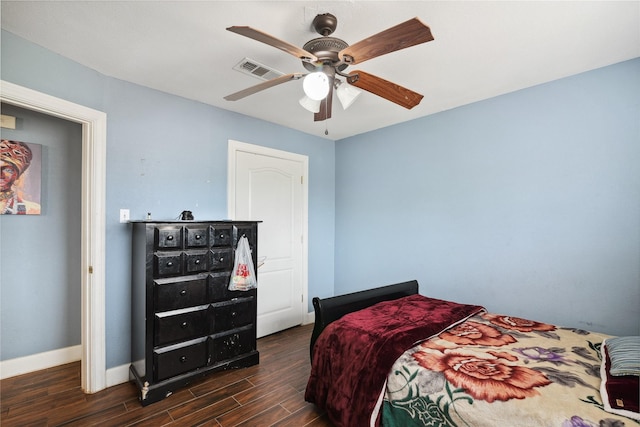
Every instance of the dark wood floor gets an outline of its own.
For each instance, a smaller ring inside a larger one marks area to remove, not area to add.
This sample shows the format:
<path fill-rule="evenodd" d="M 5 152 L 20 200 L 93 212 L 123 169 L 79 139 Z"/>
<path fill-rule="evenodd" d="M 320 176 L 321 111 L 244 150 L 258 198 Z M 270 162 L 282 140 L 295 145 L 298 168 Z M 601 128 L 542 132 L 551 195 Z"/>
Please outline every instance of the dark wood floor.
<path fill-rule="evenodd" d="M 142 407 L 137 399 L 136 389 L 132 383 L 121 384 L 91 395 L 84 394 L 80 388 L 80 362 L 73 363 L 0 381 L 0 425 L 5 426 L 156 426 L 296 426 L 332 427 L 331 423 L 315 406 L 304 401 L 304 391 L 310 369 L 308 348 L 312 325 L 305 325 L 259 339 L 260 364 L 249 368 L 220 372 L 198 381 L 157 403 Z"/>

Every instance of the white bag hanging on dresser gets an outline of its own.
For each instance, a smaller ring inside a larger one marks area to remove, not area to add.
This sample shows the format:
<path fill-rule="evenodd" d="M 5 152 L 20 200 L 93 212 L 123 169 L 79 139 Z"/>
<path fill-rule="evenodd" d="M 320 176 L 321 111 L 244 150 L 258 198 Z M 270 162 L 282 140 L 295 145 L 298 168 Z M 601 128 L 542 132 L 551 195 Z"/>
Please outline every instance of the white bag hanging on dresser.
<path fill-rule="evenodd" d="M 231 276 L 229 286 L 229 290 L 236 291 L 236 290 L 245 291 L 256 288 L 257 284 L 256 276 L 251 255 L 251 251 L 248 240 L 245 235 L 239 239 L 236 251 L 234 265 Z"/>

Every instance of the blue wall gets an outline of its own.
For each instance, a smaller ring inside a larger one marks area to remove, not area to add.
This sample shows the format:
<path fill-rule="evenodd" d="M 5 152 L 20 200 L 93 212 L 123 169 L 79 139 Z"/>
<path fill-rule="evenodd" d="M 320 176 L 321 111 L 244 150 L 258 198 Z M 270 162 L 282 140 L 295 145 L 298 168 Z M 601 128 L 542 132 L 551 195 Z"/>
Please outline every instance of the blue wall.
<path fill-rule="evenodd" d="M 423 294 L 486 305 L 490 310 L 617 334 L 640 333 L 640 167 L 640 60 L 631 61 L 340 141 L 335 143 L 251 118 L 107 77 L 4 31 L 2 35 L 2 79 L 102 111 L 107 112 L 107 281 L 106 285 L 107 369 L 129 363 L 130 241 L 129 226 L 118 222 L 119 208 L 128 207 L 136 220 L 150 211 L 155 219 L 175 218 L 181 210 L 191 208 L 197 218 L 226 218 L 226 166 L 228 138 L 309 156 L 309 296 L 326 296 L 413 278 L 420 280 Z M 2 345 L 13 345 L 17 356 L 44 350 L 34 348 L 38 337 L 24 334 L 21 340 Z M 39 296 L 32 294 L 8 302 L 29 311 Z M 2 277 L 0 293 L 5 304 L 6 288 L 16 286 L 13 278 Z"/>
<path fill-rule="evenodd" d="M 640 59 L 636 59 L 340 141 L 336 145 L 336 216 L 335 293 L 340 293 L 417 278 L 423 294 L 457 301 L 484 304 L 489 310 L 614 334 L 640 334 Z"/>
<path fill-rule="evenodd" d="M 227 142 L 232 139 L 309 156 L 309 295 L 333 294 L 334 201 L 335 175 L 334 165 L 335 143 L 329 141 L 248 117 L 142 87 L 102 75 L 4 31 L 2 35 L 2 79 L 107 113 L 106 276 L 106 325 L 107 369 L 130 362 L 130 225 L 119 223 L 119 208 L 130 208 L 132 219 L 141 219 L 150 211 L 155 219 L 174 219 L 184 209 L 191 209 L 197 219 L 221 219 L 227 217 L 226 187 Z M 37 346 L 38 336 L 18 333 L 21 339 L 1 344 L 14 347 L 13 358 L 67 346 L 63 341 L 50 348 L 42 349 Z M 39 296 L 32 294 L 11 300 L 5 300 L 9 289 L 17 286 L 17 277 L 5 276 L 4 269 L 0 292 L 4 303 L 29 311 Z M 32 317 L 25 326 L 25 332 L 42 326 L 38 318 Z M 3 251 L 2 264 L 23 261 L 6 259 L 7 252 Z M 60 262 L 65 260 L 64 251 L 54 252 Z M 76 314 L 79 318 L 80 308 L 78 304 Z"/>
<path fill-rule="evenodd" d="M 12 139 L 40 145 L 42 154 L 41 183 L 41 215 L 0 215 L 0 252 L 1 256 L 0 291 L 0 360 L 10 359 L 28 354 L 79 345 L 81 341 L 81 317 L 80 313 L 81 269 L 81 230 L 78 225 L 81 219 L 81 154 L 82 132 L 81 125 L 18 107 L 2 104 L 2 113 L 16 117 L 16 129 L 1 129 L 2 139 Z M 31 170 L 36 163 L 32 161 Z"/>

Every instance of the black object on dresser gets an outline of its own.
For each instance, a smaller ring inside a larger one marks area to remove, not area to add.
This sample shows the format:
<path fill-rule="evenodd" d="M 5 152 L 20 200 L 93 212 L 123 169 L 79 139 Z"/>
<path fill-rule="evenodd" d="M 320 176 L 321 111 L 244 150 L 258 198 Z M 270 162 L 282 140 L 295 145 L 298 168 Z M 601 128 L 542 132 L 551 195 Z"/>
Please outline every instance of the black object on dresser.
<path fill-rule="evenodd" d="M 143 406 L 160 400 L 199 377 L 219 370 L 251 366 L 259 363 L 259 354 L 256 347 L 257 290 L 229 291 L 228 287 L 238 240 L 243 236 L 247 237 L 252 253 L 254 269 L 257 273 L 257 221 L 133 221 L 132 259 L 132 363 L 130 371 L 139 390 L 139 398 Z"/>

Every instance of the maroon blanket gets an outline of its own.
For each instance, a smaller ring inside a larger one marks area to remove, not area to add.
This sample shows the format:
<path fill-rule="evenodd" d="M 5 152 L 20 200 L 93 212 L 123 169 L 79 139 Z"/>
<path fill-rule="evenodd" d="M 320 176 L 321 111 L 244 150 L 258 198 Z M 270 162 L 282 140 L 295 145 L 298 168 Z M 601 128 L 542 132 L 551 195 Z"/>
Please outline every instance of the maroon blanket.
<path fill-rule="evenodd" d="M 380 303 L 373 306 L 347 315 L 327 326 L 316 342 L 314 352 L 310 377 L 306 388 L 305 399 L 326 410 L 331 421 L 338 427 L 364 426 L 368 424 L 389 371 L 397 358 L 415 343 L 439 333 L 448 327 L 482 310 L 480 306 L 460 304 L 426 297 L 418 294 Z"/>

